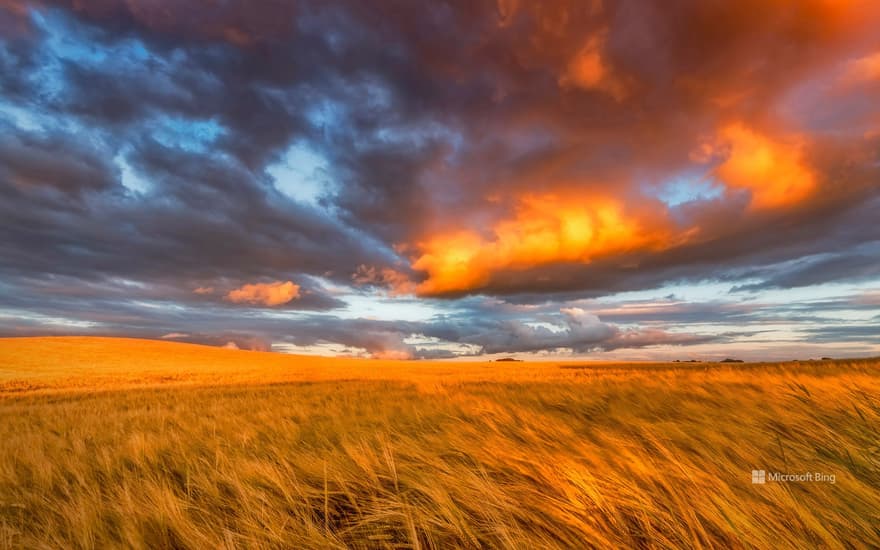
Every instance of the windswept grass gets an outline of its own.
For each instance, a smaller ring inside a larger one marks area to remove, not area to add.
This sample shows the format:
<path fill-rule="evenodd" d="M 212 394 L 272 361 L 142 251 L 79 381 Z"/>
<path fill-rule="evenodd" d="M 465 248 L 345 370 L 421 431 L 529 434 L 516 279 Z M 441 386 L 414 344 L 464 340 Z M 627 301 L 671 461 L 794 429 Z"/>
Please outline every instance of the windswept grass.
<path fill-rule="evenodd" d="M 777 548 L 868 548 L 880 545 L 880 364 L 874 361 L 727 366 L 649 365 L 572 368 L 524 363 L 502 365 L 342 362 L 321 371 L 305 364 L 285 374 L 272 355 L 224 352 L 215 373 L 192 347 L 140 363 L 138 355 L 93 362 L 96 385 L 89 386 L 87 363 L 72 344 L 65 354 L 83 369 L 66 379 L 58 356 L 44 369 L 43 386 L 21 389 L 30 380 L 40 380 L 38 359 L 25 368 L 0 348 L 0 374 L 8 385 L 0 406 L 0 548 Z M 835 475 L 835 482 L 771 482 L 753 486 L 751 470 Z M 169 376 L 167 364 L 175 364 L 183 380 L 157 381 L 150 376 Z M 227 365 L 231 354 L 251 366 L 239 372 Z M 259 382 L 261 358 L 266 358 L 266 383 Z"/>

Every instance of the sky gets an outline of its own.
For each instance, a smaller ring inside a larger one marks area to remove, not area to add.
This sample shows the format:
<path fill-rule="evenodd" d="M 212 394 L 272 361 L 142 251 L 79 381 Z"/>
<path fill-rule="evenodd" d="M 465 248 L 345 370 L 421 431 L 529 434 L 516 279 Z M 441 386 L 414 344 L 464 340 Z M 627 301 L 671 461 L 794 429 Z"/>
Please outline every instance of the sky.
<path fill-rule="evenodd" d="M 797 359 L 880 355 L 880 23 L 877 0 L 551 0 L 344 0 L 248 2 L 241 0 L 0 0 L 0 336 L 89 335 L 136 337 L 295 353 L 392 358 L 571 358 L 625 360 Z"/>

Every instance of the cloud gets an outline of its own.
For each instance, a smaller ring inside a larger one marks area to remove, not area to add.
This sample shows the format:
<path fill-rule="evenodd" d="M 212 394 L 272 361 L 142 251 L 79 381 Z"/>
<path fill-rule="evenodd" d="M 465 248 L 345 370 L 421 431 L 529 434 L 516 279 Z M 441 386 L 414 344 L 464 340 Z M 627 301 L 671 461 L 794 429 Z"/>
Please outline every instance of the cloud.
<path fill-rule="evenodd" d="M 300 287 L 291 281 L 278 281 L 270 283 L 262 283 L 246 284 L 239 288 L 229 291 L 226 296 L 226 299 L 235 303 L 244 303 L 269 306 L 276 306 L 285 304 L 299 297 L 300 293 Z"/>
<path fill-rule="evenodd" d="M 556 323 L 535 325 L 517 320 L 511 320 L 485 324 L 471 334 L 461 337 L 462 342 L 478 346 L 483 353 L 532 352 L 547 350 L 567 350 L 576 354 L 600 350 L 608 351 L 620 348 L 636 348 L 661 345 L 685 345 L 713 341 L 716 337 L 685 334 L 676 334 L 660 329 L 622 329 L 614 325 L 602 322 L 597 316 L 577 307 L 560 308 L 561 319 L 550 317 Z"/>
<path fill-rule="evenodd" d="M 716 170 L 716 175 L 728 186 L 735 189 L 748 189 L 751 194 L 751 206 L 756 209 L 775 208 L 796 204 L 808 198 L 816 189 L 816 178 L 812 171 L 805 163 L 803 156 L 804 143 L 801 137 L 795 137 L 791 143 L 776 142 L 738 123 L 724 127 L 721 131 L 721 138 L 730 151 Z"/>
<path fill-rule="evenodd" d="M 413 282 L 409 275 L 393 268 L 384 268 L 378 269 L 374 266 L 368 266 L 361 264 L 351 278 L 356 285 L 362 286 L 366 285 L 376 287 L 385 288 L 390 296 L 399 296 L 413 294 L 417 289 L 417 284 Z"/>
<path fill-rule="evenodd" d="M 560 79 L 560 84 L 564 86 L 575 86 L 587 90 L 597 90 L 608 94 L 619 102 L 624 99 L 627 93 L 625 85 L 611 72 L 604 51 L 607 38 L 606 33 L 601 33 L 590 37 L 574 56 L 571 60 L 564 75 Z"/>
<path fill-rule="evenodd" d="M 0 122 L 0 177 L 13 186 L 21 193 L 32 194 L 42 189 L 53 189 L 70 196 L 89 191 L 112 190 L 119 180 L 119 170 L 104 155 L 100 148 L 71 134 L 59 132 L 53 133 L 22 130 L 7 123 Z"/>
<path fill-rule="evenodd" d="M 845 72 L 842 78 L 843 83 L 847 85 L 856 85 L 868 82 L 873 82 L 880 81 L 880 51 L 878 51 L 850 61 L 847 64 Z"/>
<path fill-rule="evenodd" d="M 832 282 L 855 282 L 875 280 L 880 277 L 880 263 L 878 259 L 880 252 L 880 243 L 873 242 L 841 252 L 808 256 L 761 272 L 761 281 L 735 286 L 733 291 L 749 291 L 753 292 L 768 289 L 785 289 L 806 287 Z"/>
<path fill-rule="evenodd" d="M 494 273 L 505 270 L 515 270 L 566 262 L 589 263 L 595 259 L 645 250 L 661 250 L 669 246 L 675 238 L 660 215 L 638 217 L 624 211 L 624 206 L 612 198 L 549 195 L 527 195 L 519 199 L 513 219 L 499 220 L 493 227 L 491 238 L 487 239 L 476 231 L 458 231 L 448 235 L 435 236 L 420 245 L 421 252 L 412 265 L 413 269 L 426 272 L 429 277 L 417 287 L 417 292 L 425 296 L 479 289 L 488 286 Z"/>

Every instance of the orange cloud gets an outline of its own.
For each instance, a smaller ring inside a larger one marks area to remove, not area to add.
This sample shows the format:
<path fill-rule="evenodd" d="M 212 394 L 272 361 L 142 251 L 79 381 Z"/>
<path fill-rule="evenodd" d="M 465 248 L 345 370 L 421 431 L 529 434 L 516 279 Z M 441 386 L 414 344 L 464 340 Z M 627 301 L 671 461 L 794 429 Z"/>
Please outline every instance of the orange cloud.
<path fill-rule="evenodd" d="M 844 84 L 859 84 L 869 82 L 880 81 L 880 50 L 878 52 L 850 61 L 847 65 L 843 80 Z"/>
<path fill-rule="evenodd" d="M 575 55 L 570 62 L 567 68 L 567 72 L 560 78 L 560 84 L 564 86 L 574 86 L 584 89 L 602 91 L 610 95 L 620 102 L 626 95 L 626 89 L 620 80 L 613 73 L 605 58 L 604 52 L 605 34 L 591 37 Z"/>
<path fill-rule="evenodd" d="M 422 253 L 411 266 L 416 270 L 426 272 L 429 277 L 416 288 L 418 295 L 432 295 L 477 289 L 487 285 L 494 273 L 506 270 L 519 270 L 562 262 L 576 262 L 587 263 L 598 258 L 640 250 L 660 250 L 671 246 L 676 238 L 656 217 L 647 216 L 640 219 L 625 212 L 621 203 L 609 198 L 566 197 L 550 194 L 546 195 L 529 195 L 521 198 L 513 219 L 499 220 L 487 236 L 467 229 L 433 237 L 419 246 Z"/>
<path fill-rule="evenodd" d="M 505 26 L 510 23 L 510 21 L 520 8 L 518 0 L 497 0 L 496 6 L 498 11 L 499 23 L 501 26 Z"/>
<path fill-rule="evenodd" d="M 278 281 L 269 283 L 246 284 L 239 288 L 231 291 L 227 294 L 226 299 L 236 303 L 246 303 L 273 306 L 281 305 L 292 301 L 300 296 L 300 287 L 291 281 Z"/>
<path fill-rule="evenodd" d="M 740 123 L 736 123 L 727 126 L 720 131 L 720 139 L 728 150 L 728 156 L 717 169 L 716 174 L 727 187 L 737 189 L 748 189 L 751 193 L 751 208 L 756 210 L 783 207 L 801 202 L 810 196 L 816 188 L 816 176 L 803 158 L 804 140 L 798 136 L 789 141 L 776 141 L 751 129 Z"/>

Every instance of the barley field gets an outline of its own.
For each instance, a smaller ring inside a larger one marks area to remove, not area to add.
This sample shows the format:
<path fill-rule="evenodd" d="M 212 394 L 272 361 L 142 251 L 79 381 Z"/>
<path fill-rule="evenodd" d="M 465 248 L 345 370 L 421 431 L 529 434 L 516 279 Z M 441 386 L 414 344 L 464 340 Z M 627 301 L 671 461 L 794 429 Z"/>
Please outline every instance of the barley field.
<path fill-rule="evenodd" d="M 519 548 L 880 548 L 880 360 L 850 360 L 755 364 L 674 363 L 670 364 L 415 362 L 300 357 L 139 340 L 84 338 L 0 339 L 0 548 Z M 809 475 L 814 479 L 773 480 L 777 473 Z M 753 483 L 753 470 L 765 470 L 766 483 Z"/>

